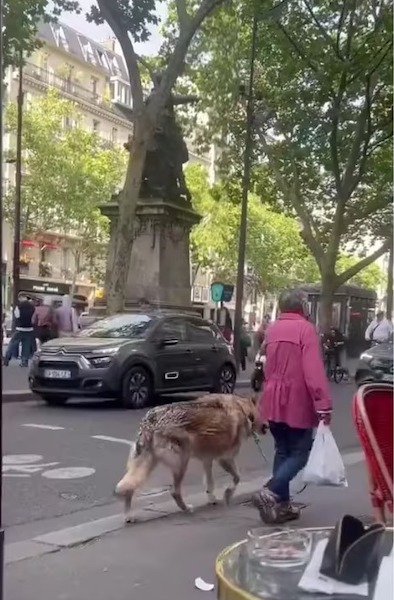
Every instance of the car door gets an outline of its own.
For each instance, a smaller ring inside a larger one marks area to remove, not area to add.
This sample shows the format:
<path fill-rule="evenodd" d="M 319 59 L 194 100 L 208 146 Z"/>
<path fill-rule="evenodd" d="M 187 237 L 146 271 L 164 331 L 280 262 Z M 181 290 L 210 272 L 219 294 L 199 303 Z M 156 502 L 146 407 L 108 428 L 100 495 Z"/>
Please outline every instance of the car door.
<path fill-rule="evenodd" d="M 188 387 L 193 387 L 194 365 L 194 356 L 190 344 L 187 338 L 186 321 L 180 317 L 166 318 L 160 325 L 155 333 L 155 338 L 158 342 L 156 355 L 157 389 L 161 391 L 180 389 L 184 389 Z"/>
<path fill-rule="evenodd" d="M 217 338 L 220 332 L 216 332 L 209 322 L 202 319 L 190 317 L 187 320 L 188 337 L 191 343 L 192 351 L 195 357 L 195 362 L 196 384 L 203 388 L 210 387 L 214 377 L 219 367 L 220 347 Z"/>

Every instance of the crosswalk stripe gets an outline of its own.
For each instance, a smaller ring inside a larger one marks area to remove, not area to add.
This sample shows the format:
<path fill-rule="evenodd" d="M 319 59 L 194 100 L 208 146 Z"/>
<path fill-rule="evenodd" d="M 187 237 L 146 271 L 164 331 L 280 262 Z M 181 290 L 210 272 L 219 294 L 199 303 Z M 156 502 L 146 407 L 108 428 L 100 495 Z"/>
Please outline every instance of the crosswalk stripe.
<path fill-rule="evenodd" d="M 91 436 L 91 438 L 99 440 L 113 442 L 118 443 L 125 444 L 131 447 L 135 447 L 135 442 L 121 438 L 119 438 L 103 435 L 93 435 L 95 436 Z"/>

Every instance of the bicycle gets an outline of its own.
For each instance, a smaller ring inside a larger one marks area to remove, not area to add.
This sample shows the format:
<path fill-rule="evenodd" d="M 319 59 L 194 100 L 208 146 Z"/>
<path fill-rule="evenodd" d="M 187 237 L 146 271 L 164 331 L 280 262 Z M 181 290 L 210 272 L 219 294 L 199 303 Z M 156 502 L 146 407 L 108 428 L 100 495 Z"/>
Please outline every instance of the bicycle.
<path fill-rule="evenodd" d="M 333 381 L 338 384 L 343 381 L 344 377 L 348 375 L 347 369 L 337 365 L 333 364 L 333 356 L 329 353 L 326 352 L 324 358 L 324 362 L 326 374 L 329 381 Z"/>

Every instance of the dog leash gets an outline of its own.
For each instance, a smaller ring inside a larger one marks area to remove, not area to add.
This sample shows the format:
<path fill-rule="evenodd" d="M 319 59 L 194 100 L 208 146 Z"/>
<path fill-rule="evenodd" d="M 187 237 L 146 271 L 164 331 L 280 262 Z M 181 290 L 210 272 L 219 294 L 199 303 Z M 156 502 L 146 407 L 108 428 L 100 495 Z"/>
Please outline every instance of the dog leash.
<path fill-rule="evenodd" d="M 255 431 L 252 431 L 252 435 L 255 443 L 258 449 L 266 464 L 268 464 L 268 460 L 262 449 L 259 436 L 258 435 Z M 300 490 L 295 492 L 294 495 L 298 495 L 302 493 L 307 487 L 308 484 L 303 484 L 303 486 Z"/>

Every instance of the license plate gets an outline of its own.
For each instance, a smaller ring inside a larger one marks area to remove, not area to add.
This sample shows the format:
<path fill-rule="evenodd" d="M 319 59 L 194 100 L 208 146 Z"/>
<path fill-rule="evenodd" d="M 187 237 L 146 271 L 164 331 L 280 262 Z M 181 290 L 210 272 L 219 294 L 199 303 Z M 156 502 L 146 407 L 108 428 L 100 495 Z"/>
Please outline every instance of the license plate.
<path fill-rule="evenodd" d="M 45 378 L 58 379 L 70 379 L 71 377 L 71 371 L 67 370 L 66 370 L 45 369 L 44 372 L 44 376 Z"/>

